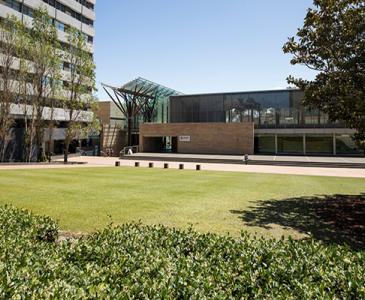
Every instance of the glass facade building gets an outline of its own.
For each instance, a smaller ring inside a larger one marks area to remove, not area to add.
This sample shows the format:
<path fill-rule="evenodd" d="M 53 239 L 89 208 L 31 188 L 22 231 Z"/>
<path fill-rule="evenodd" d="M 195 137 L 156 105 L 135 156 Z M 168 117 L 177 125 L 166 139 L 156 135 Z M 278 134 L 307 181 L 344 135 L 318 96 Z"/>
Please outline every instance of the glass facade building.
<path fill-rule="evenodd" d="M 193 95 L 171 96 L 169 106 L 169 123 L 191 123 L 222 122 L 226 123 L 239 122 L 255 122 L 255 153 L 260 154 L 329 155 L 351 155 L 360 153 L 351 137 L 351 130 L 347 129 L 342 122 L 331 122 L 326 114 L 318 111 L 305 108 L 302 104 L 304 92 L 294 89 L 284 90 L 210 94 Z"/>
<path fill-rule="evenodd" d="M 310 155 L 356 155 L 361 153 L 352 139 L 354 130 L 347 128 L 343 122 L 331 122 L 326 114 L 317 110 L 311 110 L 303 106 L 304 92 L 294 89 L 224 93 L 185 95 L 174 90 L 142 78 L 138 78 L 118 88 L 104 85 L 116 93 L 128 93 L 137 95 L 142 98 L 146 97 L 154 103 L 153 113 L 147 121 L 143 113 L 134 116 L 132 134 L 138 144 L 141 123 L 151 123 L 168 124 L 164 128 L 185 128 L 191 128 L 185 130 L 187 136 L 192 127 L 188 123 L 205 124 L 203 128 L 208 128 L 206 123 L 242 123 L 249 122 L 254 124 L 254 132 L 246 133 L 242 132 L 242 135 L 250 135 L 252 153 L 261 154 Z M 209 139 L 203 139 L 193 142 L 199 144 L 202 148 L 207 147 L 206 143 Z M 163 136 L 163 138 L 175 137 L 176 133 L 169 132 L 170 136 Z M 238 131 L 233 139 L 243 138 Z M 177 127 L 171 127 L 168 123 L 175 123 Z M 158 132 L 148 133 L 157 136 Z M 113 101 L 117 104 L 116 100 L 110 95 Z"/>
<path fill-rule="evenodd" d="M 195 122 L 238 122 L 251 121 L 255 123 L 256 128 L 326 128 L 341 127 L 342 123 L 334 123 L 330 122 L 326 114 L 306 109 L 300 104 L 303 98 L 303 92 L 296 90 L 280 90 L 276 91 L 267 91 L 217 94 L 194 95 L 170 97 L 170 105 L 171 109 L 170 118 L 170 122 L 174 123 Z"/>

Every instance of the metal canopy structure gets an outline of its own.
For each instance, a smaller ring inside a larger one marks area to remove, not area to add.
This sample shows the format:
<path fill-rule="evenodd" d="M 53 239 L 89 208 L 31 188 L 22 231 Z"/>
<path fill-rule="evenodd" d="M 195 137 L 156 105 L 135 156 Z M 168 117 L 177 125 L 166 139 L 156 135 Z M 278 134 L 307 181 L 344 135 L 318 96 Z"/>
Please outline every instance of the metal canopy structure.
<path fill-rule="evenodd" d="M 122 86 L 123 89 L 130 90 L 136 90 L 134 89 L 142 88 L 147 89 L 147 94 L 152 95 L 156 98 L 168 98 L 169 96 L 173 96 L 182 95 L 182 93 L 175 90 L 156 83 L 140 77 L 127 83 Z"/>
<path fill-rule="evenodd" d="M 161 102 L 165 102 L 171 96 L 182 95 L 182 93 L 140 77 L 119 87 L 115 87 L 108 85 L 102 83 L 103 88 L 120 111 L 121 111 L 128 121 L 127 127 L 128 133 L 128 146 L 132 146 L 132 127 L 136 127 L 137 119 L 142 118 L 144 122 L 152 122 L 156 112 L 156 106 Z"/>
<path fill-rule="evenodd" d="M 125 84 L 120 87 L 115 87 L 102 83 L 103 88 L 104 88 L 110 97 L 110 94 L 107 89 L 110 89 L 113 93 L 122 94 L 128 94 L 139 97 L 152 99 L 153 98 L 158 99 L 167 98 L 173 96 L 182 95 L 182 93 L 175 90 L 156 83 L 140 77 L 136 79 L 129 82 Z"/>

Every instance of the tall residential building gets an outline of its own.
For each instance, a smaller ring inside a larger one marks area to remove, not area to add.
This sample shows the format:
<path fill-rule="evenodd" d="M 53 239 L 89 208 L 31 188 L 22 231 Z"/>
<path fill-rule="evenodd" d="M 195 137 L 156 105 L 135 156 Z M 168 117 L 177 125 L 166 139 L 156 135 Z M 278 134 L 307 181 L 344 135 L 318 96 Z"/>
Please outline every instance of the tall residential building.
<path fill-rule="evenodd" d="M 31 26 L 32 22 L 33 11 L 40 7 L 45 8 L 52 19 L 54 25 L 57 29 L 58 33 L 58 38 L 61 44 L 67 45 L 67 27 L 73 27 L 81 31 L 84 35 L 88 45 L 88 50 L 93 56 L 94 48 L 93 44 L 95 33 L 94 25 L 95 19 L 95 11 L 94 9 L 96 0 L 0 0 L 0 18 L 5 18 L 9 15 L 14 15 L 25 23 Z M 64 130 L 61 123 L 67 122 L 67 115 L 64 110 L 60 108 L 56 108 L 53 113 L 53 118 L 59 125 L 54 130 L 52 139 L 53 141 L 51 149 L 45 149 L 60 155 L 63 150 Z M 64 86 L 67 86 L 67 79 L 71 66 L 66 62 L 62 62 L 62 77 Z M 21 155 L 21 151 L 19 145 L 22 133 L 18 131 L 15 138 L 17 141 L 17 149 L 12 158 L 19 159 Z M 11 111 L 15 116 L 19 115 L 19 120 L 22 108 L 15 104 Z M 74 145 L 72 150 L 75 150 L 76 145 Z"/>

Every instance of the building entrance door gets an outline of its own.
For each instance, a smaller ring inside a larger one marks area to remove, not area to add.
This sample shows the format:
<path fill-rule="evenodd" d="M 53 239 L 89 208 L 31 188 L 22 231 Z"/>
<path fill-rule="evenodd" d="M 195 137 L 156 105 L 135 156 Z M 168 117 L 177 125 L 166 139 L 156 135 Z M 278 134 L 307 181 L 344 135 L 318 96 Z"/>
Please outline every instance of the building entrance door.
<path fill-rule="evenodd" d="M 171 152 L 174 153 L 178 153 L 178 138 L 176 137 L 172 137 L 171 140 Z"/>

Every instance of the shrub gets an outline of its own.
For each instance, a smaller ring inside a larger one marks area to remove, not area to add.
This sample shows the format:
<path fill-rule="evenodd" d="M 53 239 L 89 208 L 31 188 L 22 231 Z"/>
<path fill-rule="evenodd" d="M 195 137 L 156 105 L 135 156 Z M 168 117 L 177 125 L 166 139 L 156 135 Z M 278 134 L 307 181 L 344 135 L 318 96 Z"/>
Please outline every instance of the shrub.
<path fill-rule="evenodd" d="M 314 299 L 322 298 L 365 299 L 365 253 L 360 251 L 356 252 L 344 246 L 328 246 L 312 240 L 299 241 L 256 238 L 245 233 L 238 239 L 209 233 L 200 234 L 192 230 L 178 230 L 161 226 L 146 226 L 139 224 L 126 224 L 115 228 L 109 227 L 77 241 L 66 241 L 59 244 L 46 242 L 35 233 L 40 229 L 55 229 L 54 224 L 49 218 L 33 216 L 27 212 L 4 207 L 0 212 L 0 217 L 9 221 L 0 220 L 1 228 L 0 236 L 3 242 L 8 231 L 3 225 L 7 222 L 14 232 L 25 230 L 27 234 L 14 234 L 0 246 L 0 298 L 20 297 L 27 298 L 169 298 L 194 299 L 214 298 L 218 299 L 237 298 Z M 48 224 L 43 228 L 37 224 L 41 219 Z M 10 217 L 6 217 L 8 211 Z"/>
<path fill-rule="evenodd" d="M 50 218 L 45 216 L 36 216 L 28 212 L 30 211 L 17 209 L 13 207 L 6 206 L 4 207 L 0 207 L 0 235 L 2 236 L 15 237 L 19 239 L 25 238 L 30 240 L 35 239 L 53 242 L 58 238 L 58 232 L 59 228 L 57 223 Z"/>

